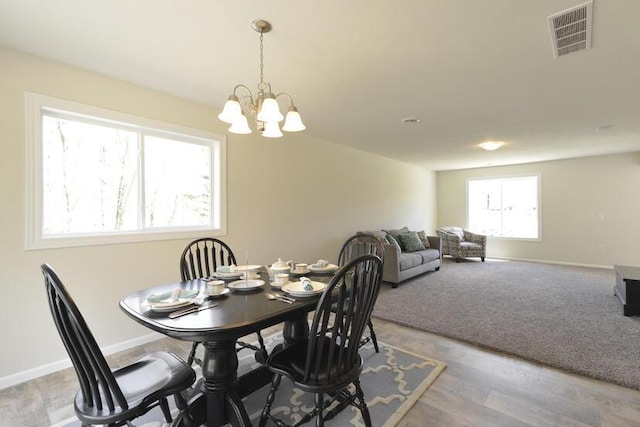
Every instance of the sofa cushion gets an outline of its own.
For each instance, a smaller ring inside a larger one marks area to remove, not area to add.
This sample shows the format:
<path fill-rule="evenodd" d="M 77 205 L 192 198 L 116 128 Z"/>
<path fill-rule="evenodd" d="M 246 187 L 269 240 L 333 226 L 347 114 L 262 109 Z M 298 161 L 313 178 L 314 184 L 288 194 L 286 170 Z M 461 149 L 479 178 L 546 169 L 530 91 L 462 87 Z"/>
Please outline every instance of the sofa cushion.
<path fill-rule="evenodd" d="M 376 230 L 377 231 L 360 231 L 356 233 L 357 235 L 368 234 L 375 236 L 381 243 L 388 243 L 387 239 L 386 241 L 386 237 L 387 233 L 384 231 L 380 231 Z"/>
<path fill-rule="evenodd" d="M 430 243 L 427 236 L 425 231 L 424 230 L 418 232 L 418 236 L 420 239 L 425 249 L 428 248 L 430 248 Z"/>
<path fill-rule="evenodd" d="M 409 269 L 420 265 L 423 263 L 423 259 L 419 252 L 402 252 L 399 257 L 399 270 L 401 271 Z"/>
<path fill-rule="evenodd" d="M 386 239 L 388 243 L 393 245 L 397 247 L 398 252 L 402 252 L 402 248 L 398 241 L 390 234 L 387 234 Z"/>
<path fill-rule="evenodd" d="M 410 230 L 406 226 L 400 229 L 388 230 L 382 230 L 388 234 L 391 234 L 397 241 L 399 235 L 402 234 L 409 232 Z"/>
<path fill-rule="evenodd" d="M 421 255 L 422 260 L 422 264 L 427 263 L 437 259 L 440 258 L 440 254 L 438 250 L 436 249 L 431 248 L 416 252 L 413 253 Z"/>
<path fill-rule="evenodd" d="M 409 231 L 411 232 L 400 234 L 398 237 L 402 248 L 407 252 L 412 252 L 424 250 L 425 248 L 423 244 L 418 236 L 418 233 L 414 231 Z"/>
<path fill-rule="evenodd" d="M 406 233 L 410 231 L 406 226 L 400 229 L 384 230 L 383 231 L 388 235 L 390 235 L 395 239 L 399 246 L 401 251 L 404 251 L 404 246 L 403 248 L 402 244 L 399 239 L 399 235 L 405 233 Z"/>
<path fill-rule="evenodd" d="M 449 233 L 453 234 L 457 236 L 459 241 L 464 241 L 464 233 L 462 229 L 453 227 L 449 230 Z"/>

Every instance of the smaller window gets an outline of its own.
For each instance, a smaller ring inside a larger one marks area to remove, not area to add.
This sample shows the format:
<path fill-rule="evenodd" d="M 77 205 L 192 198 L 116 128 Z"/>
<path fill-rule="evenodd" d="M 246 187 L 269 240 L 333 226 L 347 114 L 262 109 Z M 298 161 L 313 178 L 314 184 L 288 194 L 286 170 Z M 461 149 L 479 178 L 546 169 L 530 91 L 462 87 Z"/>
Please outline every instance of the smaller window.
<path fill-rule="evenodd" d="M 538 239 L 540 227 L 539 192 L 539 175 L 517 177 L 468 180 L 468 225 L 470 229 L 476 232 L 491 236 L 527 239 Z"/>
<path fill-rule="evenodd" d="M 221 136 L 29 93 L 26 97 L 29 165 L 27 244 L 28 249 L 191 237 L 206 231 L 208 235 L 220 235 L 225 233 L 225 138 Z"/>

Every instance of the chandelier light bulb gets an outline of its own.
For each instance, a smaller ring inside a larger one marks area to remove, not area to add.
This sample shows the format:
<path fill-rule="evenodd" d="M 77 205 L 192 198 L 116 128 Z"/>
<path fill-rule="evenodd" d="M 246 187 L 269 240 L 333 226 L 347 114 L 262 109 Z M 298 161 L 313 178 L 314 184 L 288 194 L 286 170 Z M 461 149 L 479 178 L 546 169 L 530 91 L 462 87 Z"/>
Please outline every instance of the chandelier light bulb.
<path fill-rule="evenodd" d="M 267 94 L 264 99 L 262 103 L 261 108 L 257 115 L 257 120 L 265 122 L 281 122 L 284 118 L 279 109 L 279 105 L 273 96 L 273 94 Z"/>
<path fill-rule="evenodd" d="M 248 125 L 248 121 L 246 116 L 240 112 L 240 116 L 232 125 L 229 129 L 229 132 L 236 134 L 248 134 L 253 133 Z"/>
<path fill-rule="evenodd" d="M 227 123 L 232 124 L 238 120 L 242 114 L 241 107 L 238 98 L 234 95 L 230 95 L 227 101 L 224 106 L 223 111 L 217 116 L 220 120 Z"/>
<path fill-rule="evenodd" d="M 280 129 L 278 122 L 274 121 L 270 122 L 265 122 L 265 129 L 262 134 L 262 136 L 269 138 L 278 138 L 283 136 L 283 134 Z"/>
<path fill-rule="evenodd" d="M 303 123 L 300 115 L 296 107 L 291 106 L 287 114 L 286 119 L 284 125 L 282 129 L 287 132 L 296 132 L 301 131 L 306 129 L 306 127 Z"/>

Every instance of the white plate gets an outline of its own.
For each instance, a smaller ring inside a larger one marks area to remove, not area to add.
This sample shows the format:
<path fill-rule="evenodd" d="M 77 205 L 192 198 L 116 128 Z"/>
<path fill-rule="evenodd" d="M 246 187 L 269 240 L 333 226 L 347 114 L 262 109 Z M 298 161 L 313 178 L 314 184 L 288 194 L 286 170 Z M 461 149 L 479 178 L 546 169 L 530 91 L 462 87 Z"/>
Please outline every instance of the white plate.
<path fill-rule="evenodd" d="M 227 288 L 225 288 L 221 293 L 215 294 L 209 294 L 206 290 L 206 288 L 203 292 L 203 294 L 207 297 L 211 298 L 215 298 L 223 296 L 229 293 L 231 291 Z"/>
<path fill-rule="evenodd" d="M 183 307 L 192 303 L 192 299 L 179 299 L 176 301 L 161 301 L 149 304 L 151 310 L 157 312 L 168 312 Z"/>
<path fill-rule="evenodd" d="M 243 273 L 244 272 L 216 272 L 212 275 L 217 278 L 227 279 L 240 277 Z"/>
<path fill-rule="evenodd" d="M 187 305 L 193 302 L 198 296 L 198 290 L 182 290 L 180 293 L 180 297 L 176 300 L 170 299 L 173 291 L 169 291 L 159 294 L 153 294 L 148 296 L 145 301 L 151 310 L 157 312 L 167 312 Z"/>
<path fill-rule="evenodd" d="M 323 292 L 327 285 L 326 283 L 311 281 L 311 285 L 313 286 L 313 290 L 311 291 L 304 290 L 301 280 L 296 282 L 290 282 L 282 286 L 281 290 L 287 293 L 292 296 L 299 297 L 304 297 L 317 295 Z"/>
<path fill-rule="evenodd" d="M 241 266 L 236 266 L 235 269 L 236 272 L 255 271 L 257 271 L 261 269 L 263 267 L 260 265 L 243 265 Z"/>
<path fill-rule="evenodd" d="M 237 291 L 247 291 L 255 289 L 261 287 L 266 283 L 262 280 L 238 280 L 233 282 L 232 282 L 227 285 L 230 289 Z"/>
<path fill-rule="evenodd" d="M 309 271 L 314 272 L 325 273 L 337 271 L 340 268 L 336 265 L 332 264 L 328 264 L 327 266 L 323 267 L 314 267 L 311 265 L 308 266 Z"/>

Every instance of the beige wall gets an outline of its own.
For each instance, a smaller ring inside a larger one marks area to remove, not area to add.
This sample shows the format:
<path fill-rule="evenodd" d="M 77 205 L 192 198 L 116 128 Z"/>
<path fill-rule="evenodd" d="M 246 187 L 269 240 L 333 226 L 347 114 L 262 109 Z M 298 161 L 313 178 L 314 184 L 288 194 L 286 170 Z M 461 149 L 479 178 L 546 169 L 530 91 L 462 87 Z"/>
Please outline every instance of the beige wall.
<path fill-rule="evenodd" d="M 487 252 L 490 257 L 531 260 L 610 267 L 614 264 L 640 265 L 640 253 L 637 242 L 640 235 L 640 152 L 615 155 L 601 156 L 500 167 L 441 172 L 437 172 L 437 210 L 438 226 L 467 224 L 466 203 L 466 184 L 468 178 L 515 176 L 522 174 L 541 174 L 542 239 L 538 241 L 524 241 L 489 238 Z M 599 249 L 604 244 L 604 252 Z"/>
<path fill-rule="evenodd" d="M 2 203 L 0 211 L 1 242 L 0 251 L 0 320 L 3 348 L 0 358 L 0 388 L 24 376 L 41 373 L 66 357 L 48 310 L 39 264 L 49 262 L 62 278 L 83 312 L 101 346 L 112 346 L 150 333 L 124 315 L 118 308 L 119 299 L 134 290 L 178 279 L 178 257 L 188 240 L 182 240 L 34 251 L 24 251 L 25 209 L 25 149 L 24 92 L 28 91 L 218 133 L 225 133 L 226 129 L 216 118 L 218 110 L 101 76 L 0 48 L 0 192 Z M 321 258 L 335 260 L 341 241 L 357 230 L 407 226 L 432 231 L 435 227 L 435 174 L 410 166 L 312 137 L 313 128 L 306 132 L 287 136 L 279 140 L 267 140 L 260 137 L 228 135 L 228 235 L 223 237 L 239 255 L 249 251 L 251 263 L 270 264 L 278 257 L 308 262 Z"/>

